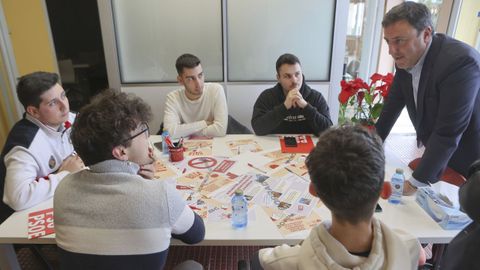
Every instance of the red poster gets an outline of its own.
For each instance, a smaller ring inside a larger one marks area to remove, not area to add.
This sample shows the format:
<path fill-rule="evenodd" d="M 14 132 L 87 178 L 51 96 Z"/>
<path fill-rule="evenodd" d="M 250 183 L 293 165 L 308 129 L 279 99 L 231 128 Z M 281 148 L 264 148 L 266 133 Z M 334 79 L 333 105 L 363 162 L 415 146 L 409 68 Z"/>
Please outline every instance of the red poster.
<path fill-rule="evenodd" d="M 235 164 L 235 161 L 229 160 L 224 160 L 212 171 L 222 173 L 226 173 L 231 166 Z"/>
<path fill-rule="evenodd" d="M 286 145 L 283 137 L 280 137 L 280 141 L 281 149 L 282 153 L 310 153 L 310 152 L 314 147 L 313 140 L 312 142 L 311 136 L 307 135 L 298 135 L 293 137 L 295 137 L 297 144 L 297 145 L 293 147 L 287 146 Z"/>
<path fill-rule="evenodd" d="M 40 211 L 29 213 L 28 218 L 28 239 L 32 239 L 45 236 L 51 234 L 55 233 L 54 226 L 54 221 L 53 208 L 48 208 L 50 209 L 45 209 Z"/>

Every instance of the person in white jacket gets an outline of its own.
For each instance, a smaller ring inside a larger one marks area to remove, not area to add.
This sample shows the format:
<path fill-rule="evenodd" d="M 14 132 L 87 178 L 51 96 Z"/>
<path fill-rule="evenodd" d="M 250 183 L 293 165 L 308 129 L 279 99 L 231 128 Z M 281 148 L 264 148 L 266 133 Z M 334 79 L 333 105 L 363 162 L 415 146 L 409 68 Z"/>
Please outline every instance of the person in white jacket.
<path fill-rule="evenodd" d="M 347 269 L 366 270 L 383 269 L 394 270 L 417 269 L 418 265 L 424 263 L 423 251 L 417 239 L 405 233 L 394 231 L 372 216 L 384 182 L 385 159 L 381 139 L 373 133 L 359 126 L 342 126 L 327 130 L 319 137 L 319 142 L 309 155 L 306 161 L 307 168 L 311 178 L 310 193 L 320 198 L 332 214 L 332 220 L 323 222 L 311 230 L 310 234 L 301 244 L 294 246 L 283 245 L 272 248 L 261 249 L 253 262 L 255 268 L 272 269 Z"/>
<path fill-rule="evenodd" d="M 58 74 L 45 72 L 35 72 L 21 77 L 17 86 L 17 95 L 25 110 L 23 118 L 14 125 L 9 134 L 0 157 L 0 195 L 2 199 L 0 203 L 0 224 L 14 212 L 31 207 L 53 196 L 54 191 L 58 184 L 68 173 L 77 171 L 84 167 L 82 161 L 75 153 L 70 140 L 70 127 L 75 118 L 74 114 L 70 112 L 68 99 L 64 90 L 60 84 Z"/>
<path fill-rule="evenodd" d="M 183 54 L 176 59 L 176 67 L 178 75 L 176 80 L 184 87 L 168 94 L 166 99 L 163 126 L 173 138 L 178 138 L 193 135 L 214 137 L 226 135 L 228 120 L 228 112 L 225 94 L 221 85 L 217 83 L 204 83 L 204 73 L 199 59 L 195 56 L 191 54 Z"/>

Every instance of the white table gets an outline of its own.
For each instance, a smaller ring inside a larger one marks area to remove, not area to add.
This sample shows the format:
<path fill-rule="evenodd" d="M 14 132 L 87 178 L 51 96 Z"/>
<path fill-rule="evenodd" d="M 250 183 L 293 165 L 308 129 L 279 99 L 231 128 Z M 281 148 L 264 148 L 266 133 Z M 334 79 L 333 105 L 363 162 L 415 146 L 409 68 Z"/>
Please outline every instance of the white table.
<path fill-rule="evenodd" d="M 254 210 L 256 215 L 255 220 L 250 221 L 247 228 L 239 230 L 232 229 L 230 222 L 206 222 L 206 233 L 205 240 L 199 245 L 276 245 L 284 243 L 291 244 L 296 244 L 305 238 L 309 232 L 305 231 L 289 235 L 285 237 L 281 234 L 264 211 L 258 211 L 255 206 Z M 383 212 L 374 215 L 392 228 L 404 230 L 415 236 L 423 243 L 448 243 L 457 234 L 459 230 L 444 230 L 427 215 L 425 211 L 418 206 L 413 197 L 404 197 L 403 203 L 399 205 L 393 205 L 381 199 L 379 203 L 383 207 Z M 49 199 L 41 204 L 26 210 L 15 213 L 0 225 L 0 244 L 15 244 L 19 243 L 38 244 L 55 244 L 55 235 L 50 235 L 42 238 L 27 240 L 27 213 L 52 207 L 53 200 Z M 264 149 L 272 150 L 280 148 L 278 138 L 273 136 L 256 137 L 252 135 L 230 135 L 223 138 L 215 138 L 213 144 L 213 151 L 215 155 L 230 155 L 225 142 L 232 139 L 255 138 Z M 389 147 L 385 147 L 387 160 L 385 180 L 390 178 L 396 167 L 404 168 L 407 178 L 412 171 L 393 153 Z M 319 212 L 322 219 L 330 219 L 330 211 L 323 205 Z M 160 141 L 161 136 L 152 136 L 150 141 L 155 142 Z M 174 239 L 171 244 L 176 245 L 182 244 Z"/>

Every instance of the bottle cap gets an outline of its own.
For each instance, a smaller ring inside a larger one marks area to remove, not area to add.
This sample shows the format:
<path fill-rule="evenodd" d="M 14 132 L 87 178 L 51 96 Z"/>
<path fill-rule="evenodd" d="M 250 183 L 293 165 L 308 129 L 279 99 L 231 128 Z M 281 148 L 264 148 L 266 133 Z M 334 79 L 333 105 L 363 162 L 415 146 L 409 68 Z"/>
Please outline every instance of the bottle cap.
<path fill-rule="evenodd" d="M 405 173 L 404 172 L 402 168 L 396 168 L 396 173 L 401 174 Z"/>
<path fill-rule="evenodd" d="M 238 189 L 235 191 L 235 195 L 239 195 L 237 196 L 243 195 L 243 190 L 242 189 Z"/>

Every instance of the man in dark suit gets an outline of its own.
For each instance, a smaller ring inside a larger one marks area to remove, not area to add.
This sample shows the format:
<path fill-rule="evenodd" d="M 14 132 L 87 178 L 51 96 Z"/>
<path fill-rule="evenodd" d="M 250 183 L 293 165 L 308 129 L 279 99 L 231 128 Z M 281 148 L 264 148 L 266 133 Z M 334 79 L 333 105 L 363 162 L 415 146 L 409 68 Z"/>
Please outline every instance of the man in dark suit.
<path fill-rule="evenodd" d="M 469 165 L 480 157 L 480 54 L 468 45 L 444 35 L 434 33 L 430 12 L 425 5 L 412 2 L 405 2 L 389 10 L 383 20 L 384 38 L 389 47 L 389 54 L 394 58 L 396 66 L 396 74 L 387 100 L 376 126 L 377 133 L 385 140 L 401 111 L 406 106 L 411 120 L 416 130 L 418 143 L 425 145 L 425 151 L 420 162 L 405 186 L 404 194 L 412 194 L 418 187 L 437 182 L 447 166 L 465 176 Z"/>

